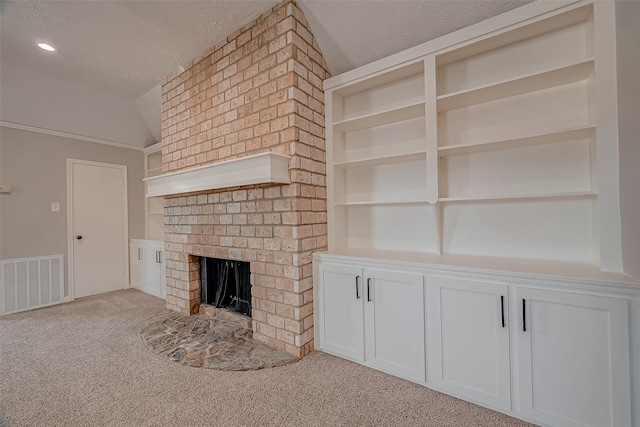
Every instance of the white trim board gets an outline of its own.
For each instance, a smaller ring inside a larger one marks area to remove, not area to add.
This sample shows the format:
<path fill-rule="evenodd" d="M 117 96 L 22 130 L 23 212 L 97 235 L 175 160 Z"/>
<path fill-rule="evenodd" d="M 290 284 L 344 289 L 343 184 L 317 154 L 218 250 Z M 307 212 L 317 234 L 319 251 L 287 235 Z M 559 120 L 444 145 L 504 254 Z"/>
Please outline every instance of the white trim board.
<path fill-rule="evenodd" d="M 4 121 L 0 121 L 0 126 L 3 127 L 27 131 L 44 134 L 89 142 L 96 143 L 127 149 L 139 151 L 143 151 L 145 148 L 130 144 L 86 136 L 43 128 L 27 125 Z"/>
<path fill-rule="evenodd" d="M 290 156 L 271 152 L 267 152 L 220 162 L 148 178 L 144 179 L 146 197 L 162 196 L 215 189 L 234 187 L 245 185 L 268 183 L 290 183 L 288 168 Z"/>

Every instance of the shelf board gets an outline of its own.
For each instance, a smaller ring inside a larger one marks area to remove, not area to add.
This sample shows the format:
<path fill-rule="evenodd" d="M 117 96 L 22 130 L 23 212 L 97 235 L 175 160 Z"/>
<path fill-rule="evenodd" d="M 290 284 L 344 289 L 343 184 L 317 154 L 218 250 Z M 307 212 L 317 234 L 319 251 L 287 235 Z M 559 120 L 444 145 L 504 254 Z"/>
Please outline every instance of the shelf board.
<path fill-rule="evenodd" d="M 423 116 L 425 113 L 425 104 L 424 97 L 420 97 L 410 100 L 402 106 L 395 107 L 382 111 L 355 117 L 333 123 L 333 128 L 345 132 L 350 132 L 389 124 L 408 120 Z"/>
<path fill-rule="evenodd" d="M 594 58 L 584 60 L 561 67 L 553 68 L 515 78 L 508 79 L 448 94 L 437 96 L 437 110 L 441 112 L 483 103 L 566 84 L 586 79 L 594 72 Z"/>
<path fill-rule="evenodd" d="M 424 61 L 419 59 L 408 65 L 402 65 L 388 71 L 385 71 L 375 76 L 363 80 L 357 83 L 346 85 L 345 87 L 338 89 L 334 92 L 342 96 L 348 96 L 388 84 L 405 78 L 424 73 Z M 339 78 L 342 76 L 336 76 Z"/>
<path fill-rule="evenodd" d="M 428 204 L 428 200 L 397 200 L 395 201 L 366 201 L 344 202 L 334 203 L 335 206 L 356 206 L 379 205 L 403 205 L 424 204 Z"/>
<path fill-rule="evenodd" d="M 147 164 L 148 170 L 158 170 L 156 169 L 162 170 L 162 161 L 161 157 L 157 158 L 150 157 L 153 155 L 149 155 L 148 162 Z"/>
<path fill-rule="evenodd" d="M 463 144 L 448 146 L 443 146 L 438 148 L 439 157 L 443 157 L 482 152 L 501 150 L 553 143 L 582 139 L 594 136 L 595 129 L 595 125 L 584 126 L 566 129 L 524 137 L 474 144 Z"/>
<path fill-rule="evenodd" d="M 354 160 L 335 162 L 334 166 L 339 168 L 358 167 L 373 166 L 398 163 L 422 160 L 426 160 L 426 151 L 418 151 L 414 152 L 387 156 L 371 157 Z"/>
<path fill-rule="evenodd" d="M 581 192 L 567 192 L 549 193 L 527 194 L 520 194 L 488 196 L 457 197 L 439 198 L 438 202 L 463 202 L 486 201 L 515 200 L 540 199 L 559 198 L 573 198 L 592 197 L 597 196 L 597 191 L 585 191 Z"/>
<path fill-rule="evenodd" d="M 162 175 L 163 169 L 162 167 L 158 167 L 160 168 L 155 168 L 147 170 L 147 177 L 153 177 L 157 176 Z"/>

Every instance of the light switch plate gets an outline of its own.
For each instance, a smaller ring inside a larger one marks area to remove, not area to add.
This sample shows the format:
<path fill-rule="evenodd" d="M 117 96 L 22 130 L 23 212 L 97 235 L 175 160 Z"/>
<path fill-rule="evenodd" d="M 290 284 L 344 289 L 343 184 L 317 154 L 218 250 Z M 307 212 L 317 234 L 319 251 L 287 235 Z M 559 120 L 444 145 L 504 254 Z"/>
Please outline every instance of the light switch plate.
<path fill-rule="evenodd" d="M 60 210 L 60 203 L 58 202 L 52 202 L 51 205 L 51 211 L 54 212 L 59 212 Z"/>

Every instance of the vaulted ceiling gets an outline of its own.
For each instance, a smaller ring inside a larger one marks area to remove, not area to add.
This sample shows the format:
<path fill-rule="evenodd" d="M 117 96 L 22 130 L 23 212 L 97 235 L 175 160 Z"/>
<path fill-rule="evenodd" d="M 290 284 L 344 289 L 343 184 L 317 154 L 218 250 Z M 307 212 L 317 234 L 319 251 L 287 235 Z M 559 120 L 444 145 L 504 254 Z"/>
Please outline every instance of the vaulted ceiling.
<path fill-rule="evenodd" d="M 0 6 L 0 119 L 4 125 L 23 125 L 142 147 L 160 139 L 160 117 L 159 84 L 163 78 L 243 25 L 254 19 L 276 4 L 278 0 L 132 1 L 3 1 Z M 299 0 L 333 76 L 523 5 L 532 0 Z M 57 48 L 55 53 L 44 52 L 35 45 L 43 41 Z"/>

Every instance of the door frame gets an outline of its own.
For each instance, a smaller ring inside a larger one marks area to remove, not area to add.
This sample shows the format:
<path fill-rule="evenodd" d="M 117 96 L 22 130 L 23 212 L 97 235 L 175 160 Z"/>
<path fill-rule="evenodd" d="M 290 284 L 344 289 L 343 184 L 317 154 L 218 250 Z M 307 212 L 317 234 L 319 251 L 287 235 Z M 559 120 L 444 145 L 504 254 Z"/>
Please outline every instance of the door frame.
<path fill-rule="evenodd" d="M 128 244 L 129 240 L 128 235 L 128 194 L 127 171 L 127 166 L 123 165 L 68 158 L 67 159 L 67 235 L 67 274 L 70 300 L 75 300 L 74 265 L 74 236 L 72 232 L 73 228 L 73 204 L 72 169 L 73 165 L 81 165 L 101 167 L 108 167 L 121 170 L 123 182 L 123 213 L 123 232 L 124 236 L 123 243 L 123 263 L 124 267 L 123 288 L 125 289 L 129 288 L 129 263 Z"/>

